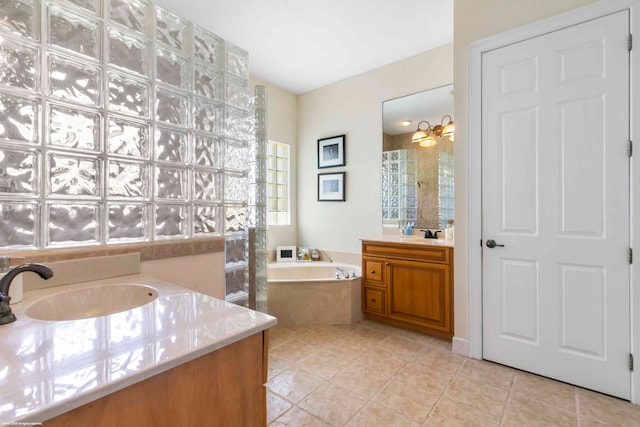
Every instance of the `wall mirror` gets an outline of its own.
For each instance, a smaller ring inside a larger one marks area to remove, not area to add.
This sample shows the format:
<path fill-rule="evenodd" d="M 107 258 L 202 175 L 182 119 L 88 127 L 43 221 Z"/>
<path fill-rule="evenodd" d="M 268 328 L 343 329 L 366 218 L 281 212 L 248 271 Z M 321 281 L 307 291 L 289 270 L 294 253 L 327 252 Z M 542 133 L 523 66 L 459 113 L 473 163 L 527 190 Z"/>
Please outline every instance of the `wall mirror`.
<path fill-rule="evenodd" d="M 448 85 L 383 102 L 383 172 L 382 193 L 383 227 L 401 227 L 412 221 L 418 228 L 443 229 L 453 221 L 454 190 L 453 185 L 453 146 L 454 135 L 446 125 L 453 120 L 453 85 Z M 421 130 L 423 134 L 415 134 Z"/>

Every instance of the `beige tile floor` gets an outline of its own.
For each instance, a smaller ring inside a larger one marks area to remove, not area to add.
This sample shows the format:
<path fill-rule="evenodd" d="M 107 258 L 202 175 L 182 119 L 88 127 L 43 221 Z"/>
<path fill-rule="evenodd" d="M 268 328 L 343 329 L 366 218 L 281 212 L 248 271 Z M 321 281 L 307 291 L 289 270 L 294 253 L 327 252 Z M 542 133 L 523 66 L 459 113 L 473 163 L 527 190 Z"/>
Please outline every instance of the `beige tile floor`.
<path fill-rule="evenodd" d="M 389 427 L 394 426 L 577 426 L 581 427 L 612 426 L 640 426 L 640 407 L 624 401 L 492 363 L 466 358 L 452 353 L 448 342 L 369 321 L 364 321 L 351 326 L 327 326 L 291 328 L 275 327 L 270 334 L 268 397 L 268 422 L 270 427 L 337 426 Z"/>

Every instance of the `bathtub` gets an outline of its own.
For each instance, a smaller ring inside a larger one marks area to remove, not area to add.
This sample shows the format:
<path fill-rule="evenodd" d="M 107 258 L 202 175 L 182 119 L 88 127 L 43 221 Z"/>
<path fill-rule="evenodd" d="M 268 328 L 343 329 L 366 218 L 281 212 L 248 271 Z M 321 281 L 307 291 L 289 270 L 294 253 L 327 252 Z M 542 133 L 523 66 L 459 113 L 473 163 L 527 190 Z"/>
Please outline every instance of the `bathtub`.
<path fill-rule="evenodd" d="M 284 326 L 325 325 L 342 325 L 351 324 L 362 319 L 361 296 L 360 267 L 348 264 L 325 262 L 318 262 L 269 264 L 267 276 L 268 280 L 268 298 L 267 309 L 268 313 L 278 318 L 278 324 Z M 354 270 L 357 277 L 336 279 L 337 266 L 343 267 L 351 275 Z"/>

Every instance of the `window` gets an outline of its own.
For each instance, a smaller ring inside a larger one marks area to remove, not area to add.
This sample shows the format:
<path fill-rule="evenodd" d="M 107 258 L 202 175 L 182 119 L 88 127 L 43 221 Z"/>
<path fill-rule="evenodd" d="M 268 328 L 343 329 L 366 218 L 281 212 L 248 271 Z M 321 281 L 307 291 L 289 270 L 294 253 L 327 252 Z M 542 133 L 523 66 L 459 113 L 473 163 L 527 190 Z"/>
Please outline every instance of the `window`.
<path fill-rule="evenodd" d="M 268 147 L 267 158 L 267 225 L 290 225 L 289 192 L 290 148 L 288 144 L 273 141 L 269 141 Z"/>

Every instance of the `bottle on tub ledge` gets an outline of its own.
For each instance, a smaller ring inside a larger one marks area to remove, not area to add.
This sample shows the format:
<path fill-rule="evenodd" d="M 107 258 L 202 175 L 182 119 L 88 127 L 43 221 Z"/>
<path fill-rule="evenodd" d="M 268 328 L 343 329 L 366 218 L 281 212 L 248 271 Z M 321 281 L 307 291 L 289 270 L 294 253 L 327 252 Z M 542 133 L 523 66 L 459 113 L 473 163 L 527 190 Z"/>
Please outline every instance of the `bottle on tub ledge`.
<path fill-rule="evenodd" d="M 307 248 L 300 247 L 299 249 L 298 247 L 297 261 L 300 262 L 311 262 L 310 252 L 311 251 Z"/>

